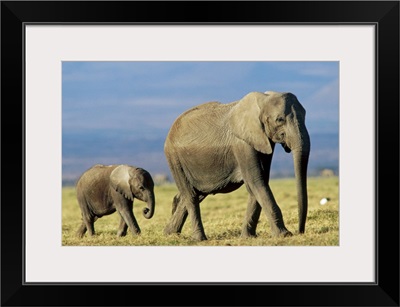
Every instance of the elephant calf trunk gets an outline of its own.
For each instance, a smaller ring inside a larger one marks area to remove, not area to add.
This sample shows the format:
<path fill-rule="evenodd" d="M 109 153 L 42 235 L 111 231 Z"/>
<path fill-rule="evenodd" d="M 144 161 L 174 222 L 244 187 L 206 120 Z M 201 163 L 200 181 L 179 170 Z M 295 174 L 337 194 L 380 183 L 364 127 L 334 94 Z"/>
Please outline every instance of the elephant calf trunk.
<path fill-rule="evenodd" d="M 147 219 L 153 218 L 152 217 L 154 213 L 154 211 L 153 211 L 148 208 L 144 208 L 143 211 L 143 216 Z"/>
<path fill-rule="evenodd" d="M 155 203 L 154 196 L 152 196 L 148 202 L 147 200 L 147 207 L 143 209 L 143 216 L 147 219 L 149 219 L 153 217 L 155 210 Z"/>

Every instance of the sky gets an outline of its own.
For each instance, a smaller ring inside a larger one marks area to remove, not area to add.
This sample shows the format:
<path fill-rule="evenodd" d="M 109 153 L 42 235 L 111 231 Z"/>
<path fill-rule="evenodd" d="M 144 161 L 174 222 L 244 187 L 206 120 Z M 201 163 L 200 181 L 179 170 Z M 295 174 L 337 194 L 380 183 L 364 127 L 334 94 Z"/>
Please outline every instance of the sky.
<path fill-rule="evenodd" d="M 90 138 L 98 141 L 87 146 L 98 146 L 97 151 L 108 151 L 102 140 L 118 138 L 127 142 L 149 142 L 165 137 L 171 124 L 181 113 L 195 105 L 210 101 L 218 101 L 225 103 L 236 101 L 252 91 L 271 91 L 293 92 L 306 110 L 306 125 L 311 136 L 320 133 L 338 133 L 339 121 L 339 62 L 258 62 L 254 61 L 240 62 L 163 62 L 159 61 L 149 62 L 62 62 L 62 120 L 63 142 L 63 161 L 77 161 L 80 151 L 86 144 L 79 140 Z M 73 146 L 77 149 L 73 154 L 75 158 L 71 159 Z M 114 147 L 113 152 L 119 152 Z"/>

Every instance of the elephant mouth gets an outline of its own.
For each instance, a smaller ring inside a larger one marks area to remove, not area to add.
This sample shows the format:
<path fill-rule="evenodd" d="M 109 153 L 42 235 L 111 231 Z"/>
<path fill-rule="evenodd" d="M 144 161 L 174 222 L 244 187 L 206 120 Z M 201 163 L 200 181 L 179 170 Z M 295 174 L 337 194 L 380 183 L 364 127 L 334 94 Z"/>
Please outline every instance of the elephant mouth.
<path fill-rule="evenodd" d="M 285 142 L 282 142 L 281 144 L 286 153 L 290 153 L 291 151 L 291 150 L 287 145 Z"/>

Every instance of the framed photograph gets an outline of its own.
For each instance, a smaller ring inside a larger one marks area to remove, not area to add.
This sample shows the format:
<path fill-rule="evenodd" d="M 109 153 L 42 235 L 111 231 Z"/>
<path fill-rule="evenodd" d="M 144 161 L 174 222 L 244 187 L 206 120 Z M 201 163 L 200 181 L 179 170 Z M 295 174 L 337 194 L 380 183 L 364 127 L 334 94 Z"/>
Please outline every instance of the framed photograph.
<path fill-rule="evenodd" d="M 399 306 L 399 1 L 298 1 L 214 2 L 124 1 L 120 2 L 2 1 L 1 6 L 2 49 L 1 80 L 2 103 L 1 306 L 239 306 Z M 121 177 L 131 184 L 125 191 Z"/>

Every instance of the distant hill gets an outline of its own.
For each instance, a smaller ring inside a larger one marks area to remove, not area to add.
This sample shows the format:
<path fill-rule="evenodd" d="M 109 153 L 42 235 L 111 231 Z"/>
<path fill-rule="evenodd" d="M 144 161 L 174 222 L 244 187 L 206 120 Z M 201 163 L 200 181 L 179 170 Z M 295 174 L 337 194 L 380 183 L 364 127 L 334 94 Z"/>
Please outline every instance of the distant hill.
<path fill-rule="evenodd" d="M 115 164 L 124 163 L 139 166 L 147 170 L 153 175 L 160 174 L 172 178 L 163 151 L 165 137 L 155 137 L 151 139 L 145 138 L 125 136 L 107 135 L 75 134 L 63 134 L 62 147 L 62 181 L 63 185 L 73 185 L 81 173 L 94 164 Z M 308 176 L 316 176 L 324 169 L 329 169 L 338 175 L 339 151 L 339 139 L 338 134 L 321 133 L 319 134 L 310 134 L 311 142 L 311 150 Z M 292 155 L 285 153 L 280 145 L 277 145 L 272 163 L 271 172 L 271 178 L 288 177 L 294 177 Z"/>

